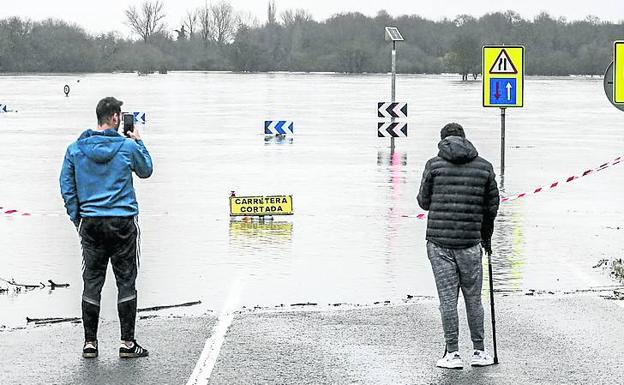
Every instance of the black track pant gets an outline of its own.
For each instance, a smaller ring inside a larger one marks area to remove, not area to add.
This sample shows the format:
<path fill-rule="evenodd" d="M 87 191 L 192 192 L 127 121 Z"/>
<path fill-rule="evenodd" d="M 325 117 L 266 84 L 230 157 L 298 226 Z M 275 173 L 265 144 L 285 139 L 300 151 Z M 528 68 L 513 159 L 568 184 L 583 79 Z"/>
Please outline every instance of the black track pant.
<path fill-rule="evenodd" d="M 134 335 L 137 305 L 137 295 L 135 287 L 139 254 L 140 231 L 135 217 L 93 217 L 81 219 L 79 230 L 83 252 L 83 280 L 84 286 L 82 300 L 82 315 L 86 341 L 96 341 L 99 319 L 101 292 L 105 281 L 106 271 L 110 259 L 118 289 L 118 311 L 120 322 L 122 340 L 134 340 Z"/>

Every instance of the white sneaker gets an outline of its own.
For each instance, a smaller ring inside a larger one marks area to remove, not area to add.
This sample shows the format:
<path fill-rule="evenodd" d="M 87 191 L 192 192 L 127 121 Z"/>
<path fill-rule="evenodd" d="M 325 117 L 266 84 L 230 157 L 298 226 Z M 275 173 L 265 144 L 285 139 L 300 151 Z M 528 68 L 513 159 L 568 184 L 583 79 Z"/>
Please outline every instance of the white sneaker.
<path fill-rule="evenodd" d="M 438 360 L 436 366 L 441 368 L 452 369 L 463 369 L 463 363 L 459 354 L 457 350 L 454 352 L 447 352 L 444 357 Z"/>
<path fill-rule="evenodd" d="M 478 350 L 474 350 L 474 352 L 471 361 L 471 366 L 478 367 L 488 366 L 494 364 L 494 359 L 485 351 Z"/>

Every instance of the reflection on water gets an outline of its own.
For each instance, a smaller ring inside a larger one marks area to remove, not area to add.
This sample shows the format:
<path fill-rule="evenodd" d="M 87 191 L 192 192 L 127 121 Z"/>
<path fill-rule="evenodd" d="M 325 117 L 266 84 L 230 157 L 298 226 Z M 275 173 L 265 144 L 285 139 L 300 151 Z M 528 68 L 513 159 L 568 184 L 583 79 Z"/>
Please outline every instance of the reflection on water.
<path fill-rule="evenodd" d="M 270 270 L 273 275 L 280 276 L 286 275 L 291 265 L 292 251 L 293 223 L 284 221 L 276 221 L 254 217 L 232 218 L 229 224 L 229 254 L 238 260 L 245 273 L 254 276 L 258 276 Z"/>
<path fill-rule="evenodd" d="M 272 221 L 260 221 L 254 218 L 231 221 L 229 229 L 230 233 L 230 244 L 235 246 L 239 243 L 243 244 L 247 243 L 259 246 L 263 243 L 289 243 L 292 241 L 293 227 L 293 223 L 289 222 Z"/>
<path fill-rule="evenodd" d="M 293 144 L 294 142 L 294 138 L 283 135 L 267 135 L 265 136 L 264 137 L 264 141 L 265 145 L 276 145 Z"/>
<path fill-rule="evenodd" d="M 391 155 L 389 151 L 378 151 L 377 156 L 377 165 L 380 166 L 399 166 L 399 165 L 403 166 L 407 166 L 407 159 L 408 155 L 405 153 L 395 152 Z"/>
<path fill-rule="evenodd" d="M 492 242 L 493 252 L 492 258 L 495 287 L 513 290 L 519 290 L 522 286 L 522 268 L 526 257 L 523 252 L 523 224 L 522 211 L 518 210 L 509 210 L 509 207 L 502 206 L 500 210 L 496 223 L 496 230 L 493 236 Z"/>

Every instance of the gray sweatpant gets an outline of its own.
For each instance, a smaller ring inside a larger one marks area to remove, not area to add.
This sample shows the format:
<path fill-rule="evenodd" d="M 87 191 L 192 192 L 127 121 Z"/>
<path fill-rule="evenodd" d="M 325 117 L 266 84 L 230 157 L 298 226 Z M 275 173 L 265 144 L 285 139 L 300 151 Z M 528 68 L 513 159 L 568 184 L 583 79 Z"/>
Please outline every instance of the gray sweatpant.
<path fill-rule="evenodd" d="M 483 275 L 482 266 L 482 253 L 481 244 L 465 249 L 450 249 L 439 246 L 431 242 L 427 242 L 427 249 L 428 257 L 432 266 L 440 302 L 440 308 L 447 352 L 458 351 L 458 338 L 459 332 L 457 306 L 460 287 L 463 294 L 467 313 L 467 317 L 474 349 L 484 350 L 484 312 L 481 300 L 482 280 Z"/>

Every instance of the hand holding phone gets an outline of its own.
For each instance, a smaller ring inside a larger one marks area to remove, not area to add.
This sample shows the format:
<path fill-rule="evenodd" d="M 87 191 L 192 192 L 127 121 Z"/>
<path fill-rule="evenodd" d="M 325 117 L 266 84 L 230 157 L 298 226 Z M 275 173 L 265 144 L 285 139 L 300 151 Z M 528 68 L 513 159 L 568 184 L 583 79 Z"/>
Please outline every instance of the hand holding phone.
<path fill-rule="evenodd" d="M 131 113 L 124 113 L 123 116 L 123 129 L 124 135 L 128 136 L 128 132 L 130 132 L 134 131 L 135 126 L 134 125 L 134 115 Z"/>
<path fill-rule="evenodd" d="M 141 140 L 141 139 L 138 126 L 134 126 L 133 130 L 126 133 L 124 134 L 129 138 L 130 138 L 134 140 Z"/>

